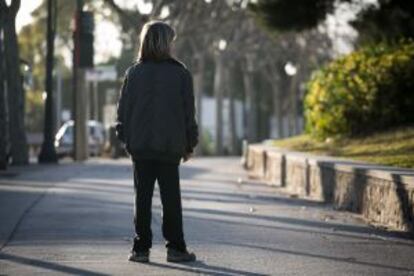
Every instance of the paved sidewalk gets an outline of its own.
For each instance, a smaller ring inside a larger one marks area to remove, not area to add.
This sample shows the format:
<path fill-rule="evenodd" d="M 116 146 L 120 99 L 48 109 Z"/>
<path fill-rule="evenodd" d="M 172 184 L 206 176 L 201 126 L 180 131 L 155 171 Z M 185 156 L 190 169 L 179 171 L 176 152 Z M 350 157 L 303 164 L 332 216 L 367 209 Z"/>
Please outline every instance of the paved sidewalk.
<path fill-rule="evenodd" d="M 160 203 L 158 189 L 154 194 L 153 217 L 154 246 L 151 252 L 151 264 L 130 263 L 126 261 L 133 237 L 132 213 L 133 203 L 132 170 L 128 159 L 117 160 L 92 159 L 84 164 L 66 163 L 56 166 L 34 166 L 15 168 L 0 174 L 0 275 L 64 274 L 68 275 L 187 275 L 197 274 L 208 275 L 414 275 L 414 241 L 374 229 L 366 225 L 355 215 L 336 211 L 321 203 L 289 197 L 276 188 L 247 180 L 245 172 L 240 168 L 239 158 L 197 158 L 187 163 L 181 168 L 185 231 L 187 243 L 197 254 L 199 261 L 186 265 L 166 263 L 160 227 Z"/>

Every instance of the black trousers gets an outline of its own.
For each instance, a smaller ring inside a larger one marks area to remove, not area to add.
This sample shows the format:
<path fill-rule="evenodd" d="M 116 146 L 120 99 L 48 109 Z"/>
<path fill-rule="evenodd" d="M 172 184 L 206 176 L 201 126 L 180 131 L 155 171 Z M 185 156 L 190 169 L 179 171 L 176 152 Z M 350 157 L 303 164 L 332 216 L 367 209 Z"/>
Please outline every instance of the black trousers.
<path fill-rule="evenodd" d="M 152 199 L 155 181 L 157 180 L 158 182 L 163 209 L 162 216 L 162 232 L 166 242 L 166 247 L 182 251 L 186 250 L 186 246 L 183 233 L 182 212 L 179 178 L 179 171 L 178 164 L 171 163 L 155 160 L 134 160 L 134 177 L 135 199 L 135 207 L 134 220 L 136 236 L 134 240 L 134 251 L 147 250 L 152 247 L 151 215 Z"/>

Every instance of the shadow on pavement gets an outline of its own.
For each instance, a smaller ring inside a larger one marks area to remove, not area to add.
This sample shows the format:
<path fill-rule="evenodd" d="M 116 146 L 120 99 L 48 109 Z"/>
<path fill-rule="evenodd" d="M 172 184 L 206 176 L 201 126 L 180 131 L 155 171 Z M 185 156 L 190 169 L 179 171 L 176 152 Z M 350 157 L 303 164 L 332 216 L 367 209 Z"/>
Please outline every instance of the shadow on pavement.
<path fill-rule="evenodd" d="M 186 272 L 190 272 L 205 275 L 215 275 L 228 276 L 232 275 L 255 276 L 263 276 L 268 274 L 263 274 L 251 272 L 240 270 L 233 269 L 217 266 L 207 264 L 200 260 L 190 263 L 181 263 L 180 266 L 170 265 L 168 264 L 151 262 L 146 264 L 146 265 L 158 267 L 160 268 L 176 270 Z"/>
<path fill-rule="evenodd" d="M 130 164 L 87 164 L 83 167 L 79 165 L 71 165 L 66 168 L 57 166 L 51 177 L 46 173 L 41 171 L 43 167 L 36 168 L 36 174 L 31 181 L 35 183 L 20 183 L 11 188 L 9 183 L 0 186 L 1 195 L 5 198 L 15 197 L 25 199 L 42 192 L 22 189 L 34 187 L 38 184 L 45 189 L 51 187 L 50 182 L 62 181 L 54 185 L 55 190 L 50 193 L 45 192 L 45 200 L 33 207 L 34 211 L 26 219 L 26 223 L 18 224 L 13 231 L 21 230 L 21 235 L 15 235 L 16 240 L 41 242 L 52 237 L 59 242 L 67 241 L 73 242 L 98 240 L 102 239 L 125 242 L 122 237 L 130 236 L 133 207 L 132 200 L 132 173 Z M 227 210 L 200 208 L 188 208 L 184 206 L 184 218 L 203 221 L 193 224 L 201 228 L 212 229 L 212 224 L 221 223 L 232 226 L 264 228 L 275 230 L 339 237 L 344 237 L 361 240 L 383 241 L 380 237 L 388 238 L 392 237 L 407 238 L 399 233 L 392 233 L 375 229 L 371 227 L 273 215 L 265 215 Z M 210 170 L 199 167 L 186 167 L 182 178 L 190 178 L 194 183 L 201 182 L 201 186 L 210 190 L 198 189 L 196 185 L 184 185 L 182 191 L 183 199 L 206 202 L 205 201 L 244 204 L 248 207 L 251 203 L 266 204 L 270 203 L 295 206 L 324 207 L 323 203 L 294 198 L 285 198 L 272 194 L 268 196 L 244 191 L 239 194 L 208 187 L 207 182 L 231 183 L 237 185 L 237 181 L 227 177 L 217 178 L 196 178 Z M 362 261 L 345 257 L 338 257 L 310 252 L 304 252 L 280 248 L 270 245 L 260 245 L 250 244 L 247 237 L 243 243 L 227 241 L 214 241 L 219 243 L 297 256 L 396 270 L 401 273 L 412 271 L 408 268 L 389 264 Z M 211 275 L 266 275 L 252 272 L 211 265 L 198 261 L 192 264 L 180 265 L 173 265 L 162 263 L 151 263 L 147 265 L 173 270 Z M 0 259 L 20 264 L 72 274 L 83 275 L 106 275 L 90 271 L 45 261 L 8 254 L 0 252 Z M 390 243 L 414 247 L 413 241 L 387 240 Z M 73 223 L 69 226 L 60 224 L 62 217 Z M 31 178 L 30 174 L 22 176 L 22 180 Z M 400 193 L 403 200 L 408 196 L 404 193 Z M 161 211 L 160 207 L 154 206 L 153 210 Z M 131 200 L 127 199 L 127 194 L 131 194 Z M 22 217 L 31 210 L 30 206 Z M 122 183 L 118 180 L 128 181 Z M 15 236 L 11 235 L 9 241 Z"/>
<path fill-rule="evenodd" d="M 370 234 L 383 235 L 390 238 L 391 233 L 389 232 L 382 231 L 369 227 L 353 225 L 342 224 L 312 220 L 308 220 L 290 217 L 268 216 L 263 215 L 242 213 L 234 212 L 230 212 L 221 210 L 205 209 L 188 208 L 184 208 L 184 212 L 191 212 L 208 214 L 217 215 L 222 215 L 231 217 L 235 217 L 251 219 L 256 219 L 268 221 L 273 222 L 277 222 L 285 224 L 297 225 L 314 228 L 326 228 L 330 230 L 348 232 L 362 234 Z M 401 233 L 400 237 L 403 237 L 403 233 Z"/>
<path fill-rule="evenodd" d="M 381 231 L 382 230 L 366 227 L 367 228 L 362 227 L 329 223 L 287 218 L 277 217 L 267 217 L 266 220 L 276 222 L 281 222 L 288 225 L 305 226 L 315 228 L 315 230 L 312 230 L 287 226 L 273 225 L 265 225 L 258 223 L 243 221 L 238 221 L 216 218 L 211 218 L 199 217 L 190 213 L 201 213 L 225 215 L 226 212 L 229 217 L 238 217 L 239 213 L 201 209 L 194 209 L 184 208 L 184 218 L 187 219 L 204 220 L 233 225 L 246 226 L 300 233 L 333 236 L 362 240 L 383 241 L 383 238 L 397 238 L 401 240 L 387 240 L 387 242 L 394 244 L 402 245 L 410 247 L 414 246 L 411 237 L 404 233 L 397 232 Z M 240 214 L 244 217 L 252 219 L 256 218 L 261 219 L 262 216 L 248 215 Z M 320 232 L 320 229 L 325 229 L 329 231 Z M 364 234 L 363 236 L 357 234 Z"/>
<path fill-rule="evenodd" d="M 58 165 L 45 165 L 33 164 L 26 166 L 12 167 L 13 171 L 0 174 L 0 180 L 5 181 L 12 179 L 49 182 L 60 182 L 69 181 L 73 178 L 92 179 L 119 180 L 133 180 L 133 170 L 132 163 L 128 162 L 120 162 L 102 163 L 91 161 L 92 162 L 78 163 L 66 163 Z M 197 174 L 210 172 L 210 170 L 205 168 L 192 166 L 185 166 L 185 168 L 180 171 L 182 179 L 188 178 L 189 179 L 193 178 Z"/>
<path fill-rule="evenodd" d="M 297 198 L 294 199 L 285 197 L 278 196 L 277 194 L 273 194 L 268 196 L 262 195 L 251 194 L 241 193 L 234 193 L 220 191 L 216 192 L 203 190 L 191 189 L 184 187 L 181 193 L 183 199 L 202 201 L 215 201 L 227 203 L 232 203 L 253 204 L 257 203 L 263 205 L 264 203 L 269 204 L 277 204 L 293 206 L 320 207 L 328 206 L 326 203 Z M 211 197 L 206 197 L 205 195 L 209 196 Z"/>
<path fill-rule="evenodd" d="M 248 244 L 227 242 L 228 241 L 216 241 L 217 243 L 230 245 L 233 246 L 244 247 L 263 250 L 268 251 L 296 256 L 301 256 L 313 258 L 323 259 L 337 262 L 341 262 L 360 265 L 369 266 L 375 268 L 382 268 L 387 269 L 396 270 L 400 272 L 407 272 L 409 273 L 413 271 L 413 268 L 409 268 L 391 265 L 388 265 L 379 263 L 375 263 L 363 261 L 358 261 L 357 259 L 350 257 L 336 257 L 319 254 L 289 250 L 287 249 L 273 248 L 262 246 Z"/>
<path fill-rule="evenodd" d="M 58 272 L 70 274 L 74 275 L 97 276 L 105 276 L 110 274 L 105 274 L 77 268 L 59 264 L 54 263 L 41 260 L 33 259 L 25 257 L 13 255 L 1 252 L 0 253 L 0 260 L 5 260 L 19 264 L 31 266 L 51 270 Z"/>

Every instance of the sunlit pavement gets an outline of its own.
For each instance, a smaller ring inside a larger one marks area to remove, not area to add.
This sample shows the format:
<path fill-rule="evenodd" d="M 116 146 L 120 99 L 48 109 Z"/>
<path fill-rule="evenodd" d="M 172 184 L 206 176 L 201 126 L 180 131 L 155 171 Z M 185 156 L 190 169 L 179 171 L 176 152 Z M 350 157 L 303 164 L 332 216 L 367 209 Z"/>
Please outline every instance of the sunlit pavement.
<path fill-rule="evenodd" d="M 151 262 L 147 264 L 130 263 L 126 261 L 133 235 L 133 195 L 131 163 L 128 159 L 118 160 L 93 159 L 83 164 L 65 162 L 57 166 L 36 166 L 13 168 L 0 176 L 0 275 L 59 274 L 90 275 L 182 275 L 195 273 L 209 275 L 414 275 L 414 241 L 368 227 L 355 215 L 333 211 L 331 207 L 320 203 L 289 197 L 272 187 L 248 180 L 240 165 L 239 158 L 201 158 L 192 160 L 181 167 L 185 231 L 187 243 L 197 254 L 199 261 L 184 265 L 167 263 L 160 227 L 161 216 L 158 190 L 154 193 L 153 216 L 154 246 L 151 252 Z"/>

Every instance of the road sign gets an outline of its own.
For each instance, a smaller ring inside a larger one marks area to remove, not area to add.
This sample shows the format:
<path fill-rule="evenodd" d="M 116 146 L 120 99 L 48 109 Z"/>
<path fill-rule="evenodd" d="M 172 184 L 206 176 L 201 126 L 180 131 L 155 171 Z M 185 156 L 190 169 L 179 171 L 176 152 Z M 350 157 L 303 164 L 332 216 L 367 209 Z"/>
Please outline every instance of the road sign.
<path fill-rule="evenodd" d="M 97 66 L 94 68 L 88 69 L 86 72 L 86 80 L 89 81 L 93 82 L 110 81 L 115 81 L 117 78 L 117 74 L 115 66 Z"/>

